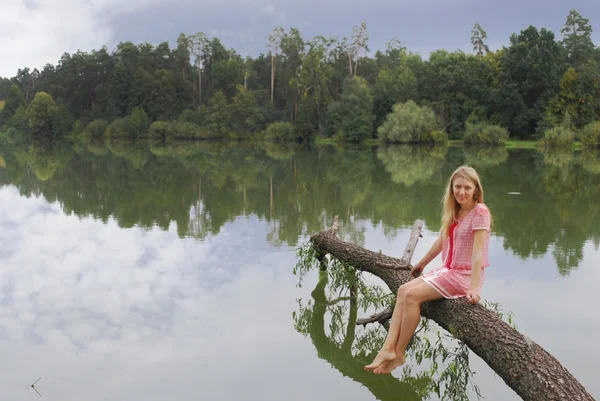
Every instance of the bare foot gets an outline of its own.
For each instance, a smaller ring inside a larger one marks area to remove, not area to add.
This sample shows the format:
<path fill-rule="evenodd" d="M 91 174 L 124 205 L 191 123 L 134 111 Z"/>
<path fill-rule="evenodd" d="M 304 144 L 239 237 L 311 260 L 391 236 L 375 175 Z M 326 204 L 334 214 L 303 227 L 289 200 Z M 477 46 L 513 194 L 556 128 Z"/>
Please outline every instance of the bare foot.
<path fill-rule="evenodd" d="M 369 365 L 365 366 L 365 370 L 370 371 L 371 371 L 377 368 L 384 363 L 388 361 L 392 361 L 395 360 L 396 356 L 395 351 L 391 350 L 381 349 L 376 357 L 373 362 Z"/>
<path fill-rule="evenodd" d="M 374 370 L 374 373 L 380 375 L 384 374 L 388 374 L 398 367 L 404 364 L 406 361 L 405 357 L 403 357 L 399 359 L 395 359 L 392 361 L 388 361 L 383 364 Z"/>

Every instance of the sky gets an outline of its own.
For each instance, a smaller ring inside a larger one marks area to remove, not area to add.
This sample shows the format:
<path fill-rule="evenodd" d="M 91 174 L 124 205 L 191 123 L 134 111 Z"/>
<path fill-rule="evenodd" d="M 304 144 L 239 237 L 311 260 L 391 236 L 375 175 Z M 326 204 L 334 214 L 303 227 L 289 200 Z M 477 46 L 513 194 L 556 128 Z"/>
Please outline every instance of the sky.
<path fill-rule="evenodd" d="M 476 0 L 372 0 L 367 2 L 360 0 L 331 0 L 327 2 L 312 0 L 128 0 L 0 0 L 0 77 L 13 77 L 20 67 L 41 68 L 47 63 L 56 64 L 64 52 L 73 53 L 79 50 L 88 52 L 106 45 L 111 52 L 119 42 L 131 41 L 135 43 L 148 42 L 156 44 L 166 41 L 173 44 L 180 33 L 191 34 L 201 31 L 211 36 L 218 36 L 226 46 L 236 49 L 240 54 L 254 56 L 266 51 L 267 35 L 277 26 L 298 28 L 305 39 L 310 39 L 317 35 L 342 37 L 351 35 L 352 27 L 364 21 L 369 31 L 371 54 L 376 50 L 385 48 L 385 43 L 396 36 L 411 51 L 421 53 L 426 59 L 431 51 L 439 49 L 473 51 L 470 43 L 471 27 L 478 21 L 488 33 L 488 44 L 493 51 L 507 44 L 510 35 L 531 25 L 551 29 L 558 35 L 570 9 L 575 8 L 594 25 L 600 23 L 600 3 L 596 0 L 521 0 L 490 1 Z M 600 43 L 600 30 L 593 35 L 595 43 Z"/>

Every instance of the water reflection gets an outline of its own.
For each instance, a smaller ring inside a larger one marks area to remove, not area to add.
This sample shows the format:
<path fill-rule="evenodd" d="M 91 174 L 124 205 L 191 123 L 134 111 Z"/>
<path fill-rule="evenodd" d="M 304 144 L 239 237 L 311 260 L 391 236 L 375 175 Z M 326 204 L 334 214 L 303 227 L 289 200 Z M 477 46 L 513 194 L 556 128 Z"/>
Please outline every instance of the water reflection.
<path fill-rule="evenodd" d="M 502 147 L 492 147 L 489 146 L 485 147 L 465 147 L 463 150 L 465 158 L 465 164 L 470 165 L 477 169 L 483 169 L 500 165 L 506 162 L 509 156 L 508 148 Z"/>
<path fill-rule="evenodd" d="M 444 146 L 429 147 L 402 145 L 382 145 L 378 151 L 378 157 L 382 162 L 387 170 L 391 175 L 391 180 L 395 183 L 402 184 L 408 187 L 418 183 L 422 184 L 430 182 L 436 172 L 439 172 L 443 167 L 448 149 Z"/>
<path fill-rule="evenodd" d="M 469 400 L 471 395 L 478 394 L 478 387 L 471 382 L 472 373 L 469 367 L 469 353 L 464 343 L 456 346 L 456 342 L 447 335 L 432 329 L 424 321 L 407 350 L 408 362 L 391 375 L 377 375 L 364 370 L 364 366 L 373 359 L 385 340 L 385 331 L 378 326 L 371 326 L 366 330 L 357 327 L 356 322 L 360 306 L 358 299 L 364 295 L 354 287 L 346 285 L 347 296 L 329 300 L 327 294 L 334 298 L 338 294 L 339 274 L 329 271 L 319 271 L 318 283 L 311 294 L 311 300 L 307 302 L 300 300 L 298 311 L 294 313 L 294 325 L 297 331 L 310 338 L 319 358 L 325 360 L 336 370 L 367 388 L 379 400 L 424 400 L 436 395 L 444 400 Z M 336 283 L 329 287 L 329 281 Z"/>
<path fill-rule="evenodd" d="M 390 375 L 376 375 L 363 369 L 366 362 L 380 340 L 368 341 L 363 342 L 358 351 L 352 347 L 355 340 L 356 322 L 358 310 L 356 298 L 349 302 L 349 315 L 347 321 L 343 317 L 340 308 L 334 311 L 329 328 L 330 334 L 327 333 L 326 324 L 326 315 L 329 303 L 326 296 L 326 289 L 328 282 L 328 272 L 320 272 L 318 284 L 311 294 L 313 300 L 305 306 L 301 304 L 299 311 L 294 316 L 295 329 L 305 335 L 309 336 L 317 351 L 318 357 L 327 361 L 334 368 L 347 377 L 362 384 L 379 400 L 424 400 L 430 386 L 430 379 L 426 374 L 409 380 L 398 379 Z"/>
<path fill-rule="evenodd" d="M 100 141 L 95 140 L 85 143 L 34 143 L 22 144 L 5 141 L 0 143 L 0 185 L 15 185 L 23 195 L 41 194 L 50 201 L 58 200 L 66 212 L 107 221 L 113 217 L 121 227 L 166 228 L 174 222 L 179 236 L 203 239 L 210 233 L 214 234 L 235 217 L 253 214 L 269 223 L 267 238 L 274 245 L 296 245 L 302 236 L 322 229 L 326 220 L 337 213 L 346 221 L 346 240 L 364 244 L 364 221 L 381 225 L 386 235 L 392 237 L 400 230 L 410 226 L 417 217 L 423 219 L 430 230 L 439 230 L 439 207 L 440 191 L 454 167 L 467 162 L 479 169 L 485 183 L 486 199 L 495 217 L 494 234 L 503 238 L 504 248 L 524 258 L 552 253 L 560 273 L 566 274 L 581 262 L 583 245 L 590 239 L 597 243 L 600 237 L 600 219 L 596 200 L 600 194 L 600 158 L 597 150 L 579 153 L 495 148 L 466 148 L 387 146 L 376 148 L 354 147 L 339 148 L 329 147 L 306 148 L 291 144 L 272 144 L 262 145 L 195 142 L 166 144 L 158 142 Z"/>

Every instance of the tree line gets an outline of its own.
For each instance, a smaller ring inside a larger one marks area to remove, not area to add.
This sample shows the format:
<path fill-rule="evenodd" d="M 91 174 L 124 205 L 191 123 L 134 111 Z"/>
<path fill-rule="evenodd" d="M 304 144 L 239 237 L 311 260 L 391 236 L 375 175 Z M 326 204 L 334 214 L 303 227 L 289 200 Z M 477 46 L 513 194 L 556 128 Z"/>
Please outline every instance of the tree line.
<path fill-rule="evenodd" d="M 469 121 L 482 121 L 505 128 L 511 138 L 536 139 L 568 118 L 570 126 L 578 129 L 600 119 L 600 50 L 591 40 L 592 26 L 577 10 L 570 10 L 558 39 L 551 30 L 532 26 L 512 35 L 508 46 L 492 52 L 486 45 L 487 33 L 478 23 L 473 26 L 471 41 L 474 53 L 440 50 L 431 53 L 428 59 L 410 51 L 395 38 L 369 57 L 367 25 L 363 23 L 353 28 L 352 34 L 342 39 L 318 36 L 310 40 L 304 39 L 297 28 L 276 27 L 267 39 L 268 51 L 255 58 L 242 56 L 232 48 L 228 48 L 216 37 L 210 38 L 202 32 L 191 35 L 180 34 L 173 49 L 165 42 L 158 45 L 121 42 L 111 54 L 106 48 L 63 55 L 56 65 L 47 64 L 42 70 L 23 68 L 12 78 L 0 78 L 0 101 L 5 101 L 0 116 L 0 131 L 27 132 L 39 136 L 87 132 L 92 135 L 176 137 L 239 138 L 266 135 L 275 138 L 312 140 L 318 137 L 335 137 L 351 141 L 360 141 L 375 137 L 396 105 L 411 101 L 434 112 L 438 128 L 445 131 L 450 139 L 462 139 Z"/>

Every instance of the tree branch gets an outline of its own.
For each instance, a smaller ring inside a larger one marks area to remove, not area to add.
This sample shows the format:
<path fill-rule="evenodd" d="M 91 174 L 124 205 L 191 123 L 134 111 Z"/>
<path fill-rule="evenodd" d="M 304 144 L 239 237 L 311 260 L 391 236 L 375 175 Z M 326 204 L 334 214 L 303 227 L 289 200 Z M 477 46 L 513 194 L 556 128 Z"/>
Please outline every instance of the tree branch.
<path fill-rule="evenodd" d="M 479 356 L 504 380 L 507 385 L 526 401 L 557 401 L 570 400 L 593 401 L 592 397 L 580 383 L 561 365 L 559 361 L 537 344 L 523 335 L 503 321 L 493 312 L 480 305 L 471 305 L 465 299 L 445 300 L 424 303 L 421 307 L 421 315 L 433 321 L 462 341 L 475 353 Z M 317 250 L 319 256 L 329 254 L 344 264 L 352 266 L 356 269 L 374 274 L 383 280 L 392 292 L 396 292 L 401 285 L 413 279 L 410 275 L 407 262 L 365 249 L 359 246 L 340 240 L 336 235 L 337 228 L 333 227 L 313 235 L 310 240 Z M 388 266 L 399 267 L 392 269 Z"/>
<path fill-rule="evenodd" d="M 362 325 L 363 327 L 370 323 L 373 323 L 378 322 L 382 324 L 391 319 L 393 310 L 391 309 L 393 308 L 388 308 L 383 311 L 375 314 L 374 314 L 367 318 L 363 318 L 357 319 L 356 324 L 357 325 Z"/>

